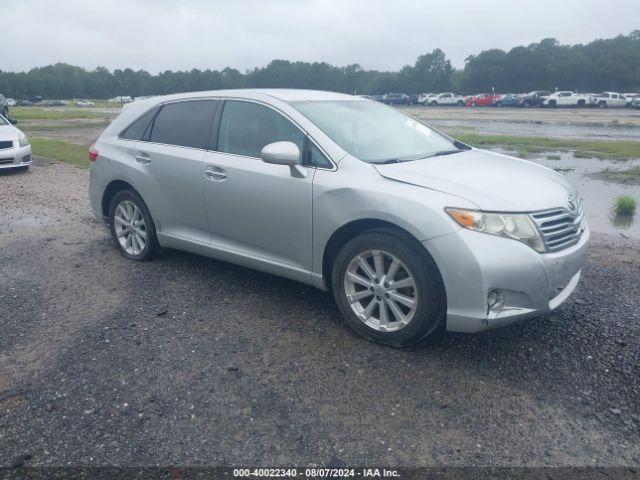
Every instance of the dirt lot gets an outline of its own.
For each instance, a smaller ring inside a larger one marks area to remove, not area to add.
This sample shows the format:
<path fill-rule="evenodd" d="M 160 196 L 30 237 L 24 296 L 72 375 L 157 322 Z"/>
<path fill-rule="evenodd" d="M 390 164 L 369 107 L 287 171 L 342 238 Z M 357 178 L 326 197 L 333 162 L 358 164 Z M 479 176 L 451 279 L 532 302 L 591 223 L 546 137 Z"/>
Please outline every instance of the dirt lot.
<path fill-rule="evenodd" d="M 88 172 L 68 165 L 38 161 L 29 173 L 0 175 L 0 422 L 0 465 L 10 465 L 27 455 L 27 465 L 160 465 L 179 464 L 202 465 L 468 465 L 640 465 L 640 243 L 630 240 L 596 237 L 579 289 L 566 305 L 542 319 L 475 336 L 447 334 L 410 350 L 396 350 L 367 343 L 342 326 L 330 295 L 297 283 L 185 253 L 166 251 L 152 263 L 133 263 L 122 258 L 112 246 L 105 229 L 91 218 L 87 196 Z"/>

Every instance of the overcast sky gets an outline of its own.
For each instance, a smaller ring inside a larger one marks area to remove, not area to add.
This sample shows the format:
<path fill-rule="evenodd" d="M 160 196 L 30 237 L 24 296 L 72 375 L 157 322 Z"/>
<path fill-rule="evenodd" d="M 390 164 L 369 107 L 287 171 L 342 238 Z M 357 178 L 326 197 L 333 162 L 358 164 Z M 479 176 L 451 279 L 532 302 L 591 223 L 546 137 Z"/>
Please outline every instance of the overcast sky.
<path fill-rule="evenodd" d="M 423 0 L 227 0 L 0 0 L 1 11 L 0 70 L 19 71 L 63 61 L 88 68 L 96 67 L 145 69 L 153 73 L 164 70 L 219 69 L 229 66 L 242 70 L 264 65 L 274 58 L 310 61 L 326 61 L 336 65 L 359 64 L 368 69 L 396 70 L 407 64 L 413 64 L 417 56 L 437 48 L 443 49 L 454 65 L 461 68 L 467 56 L 491 48 L 505 49 L 553 37 L 564 43 L 586 43 L 593 39 L 625 34 L 640 28 L 640 0 Z"/>

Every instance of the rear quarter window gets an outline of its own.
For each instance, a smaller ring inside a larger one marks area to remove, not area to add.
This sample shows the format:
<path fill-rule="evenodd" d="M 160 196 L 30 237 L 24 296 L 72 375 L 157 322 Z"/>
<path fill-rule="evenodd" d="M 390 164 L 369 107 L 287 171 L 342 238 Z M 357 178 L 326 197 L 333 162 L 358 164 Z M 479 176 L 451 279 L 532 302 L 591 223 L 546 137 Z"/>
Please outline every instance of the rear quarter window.
<path fill-rule="evenodd" d="M 120 138 L 124 139 L 133 140 L 142 140 L 153 118 L 160 108 L 161 107 L 156 107 L 142 115 L 136 120 L 120 134 Z"/>

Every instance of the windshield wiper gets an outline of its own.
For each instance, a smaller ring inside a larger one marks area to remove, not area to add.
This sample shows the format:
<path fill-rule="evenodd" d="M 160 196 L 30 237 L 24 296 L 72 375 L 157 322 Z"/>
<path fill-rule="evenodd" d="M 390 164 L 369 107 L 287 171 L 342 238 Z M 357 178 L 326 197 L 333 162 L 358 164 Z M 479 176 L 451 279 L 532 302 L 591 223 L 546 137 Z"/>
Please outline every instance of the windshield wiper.
<path fill-rule="evenodd" d="M 421 157 L 421 159 L 433 158 L 434 157 L 443 156 L 458 153 L 468 150 L 469 149 L 465 149 L 459 148 L 461 149 L 449 150 L 439 151 L 424 157 Z"/>
<path fill-rule="evenodd" d="M 380 160 L 382 161 L 369 162 L 377 165 L 388 164 L 401 163 L 401 160 L 397 158 L 390 158 L 392 159 Z"/>

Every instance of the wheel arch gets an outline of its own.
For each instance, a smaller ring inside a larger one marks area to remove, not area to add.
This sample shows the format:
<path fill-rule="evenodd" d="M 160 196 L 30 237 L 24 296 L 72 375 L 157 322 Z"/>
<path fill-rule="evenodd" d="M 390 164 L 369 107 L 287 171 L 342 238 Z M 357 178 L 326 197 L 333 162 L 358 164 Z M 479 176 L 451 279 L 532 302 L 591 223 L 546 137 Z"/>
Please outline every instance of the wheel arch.
<path fill-rule="evenodd" d="M 101 209 L 104 219 L 108 218 L 109 208 L 111 201 L 116 194 L 120 191 L 129 189 L 135 191 L 139 196 L 140 194 L 133 185 L 126 181 L 117 179 L 119 180 L 113 180 L 108 184 L 103 193 L 101 201 Z"/>
<path fill-rule="evenodd" d="M 353 220 L 343 225 L 334 232 L 326 243 L 324 249 L 322 259 L 322 279 L 324 287 L 328 290 L 331 288 L 331 278 L 334 260 L 342 247 L 350 240 L 366 232 L 374 230 L 383 229 L 394 232 L 408 240 L 421 248 L 424 248 L 420 242 L 412 233 L 398 225 L 390 221 L 373 218 L 363 218 L 361 219 Z"/>

